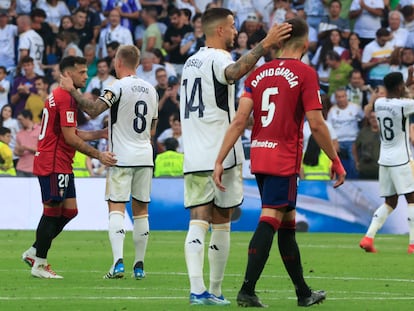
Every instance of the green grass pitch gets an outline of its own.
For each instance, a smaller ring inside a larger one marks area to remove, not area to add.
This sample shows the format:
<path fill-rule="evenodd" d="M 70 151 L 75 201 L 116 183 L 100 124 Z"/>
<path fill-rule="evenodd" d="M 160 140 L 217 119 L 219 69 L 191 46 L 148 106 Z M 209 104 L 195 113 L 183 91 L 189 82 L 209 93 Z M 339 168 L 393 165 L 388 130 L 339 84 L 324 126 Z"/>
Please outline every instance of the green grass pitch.
<path fill-rule="evenodd" d="M 101 310 L 106 311 L 141 310 L 186 310 L 220 308 L 208 306 L 188 306 L 189 286 L 183 254 L 185 232 L 151 231 L 145 265 L 147 276 L 144 280 L 137 281 L 130 276 L 133 257 L 132 234 L 128 232 L 125 242 L 125 252 L 126 278 L 117 280 L 102 280 L 112 261 L 107 232 L 97 231 L 64 231 L 54 242 L 48 259 L 57 273 L 64 276 L 64 280 L 50 280 L 33 278 L 27 265 L 21 261 L 21 253 L 33 242 L 34 231 L 5 231 L 0 231 L 0 270 L 0 311 L 25 310 L 53 310 L 57 311 L 78 310 Z M 316 310 L 353 310 L 389 310 L 393 311 L 414 310 L 414 255 L 407 255 L 407 236 L 393 235 L 378 235 L 376 242 L 379 254 L 364 253 L 357 245 L 362 235 L 346 234 L 297 233 L 297 239 L 301 250 L 304 273 L 309 285 L 315 289 L 327 290 L 327 299 L 323 304 L 310 307 Z M 272 249 L 270 258 L 257 287 L 257 292 L 262 301 L 269 305 L 269 310 L 298 310 L 294 290 L 280 259 L 276 242 Z M 246 262 L 247 246 L 252 233 L 233 232 L 231 250 L 222 292 L 233 303 L 226 310 L 241 310 L 236 304 L 235 298 L 242 281 Z M 208 285 L 208 274 L 204 277 Z M 207 261 L 204 270 L 208 271 Z"/>

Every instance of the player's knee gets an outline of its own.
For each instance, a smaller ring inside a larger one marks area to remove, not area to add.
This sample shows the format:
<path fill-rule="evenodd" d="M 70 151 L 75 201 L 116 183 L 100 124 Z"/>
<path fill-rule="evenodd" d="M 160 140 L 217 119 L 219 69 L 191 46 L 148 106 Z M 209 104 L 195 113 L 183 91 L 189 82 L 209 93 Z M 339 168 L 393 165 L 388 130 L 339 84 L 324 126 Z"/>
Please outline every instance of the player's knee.
<path fill-rule="evenodd" d="M 72 219 L 77 216 L 78 212 L 78 209 L 76 208 L 68 209 L 64 208 L 63 210 L 62 208 L 62 216 L 63 216 L 69 219 Z"/>
<path fill-rule="evenodd" d="M 44 205 L 43 211 L 43 215 L 50 217 L 60 217 L 62 214 L 62 207 L 58 205 L 48 204 L 49 205 Z"/>

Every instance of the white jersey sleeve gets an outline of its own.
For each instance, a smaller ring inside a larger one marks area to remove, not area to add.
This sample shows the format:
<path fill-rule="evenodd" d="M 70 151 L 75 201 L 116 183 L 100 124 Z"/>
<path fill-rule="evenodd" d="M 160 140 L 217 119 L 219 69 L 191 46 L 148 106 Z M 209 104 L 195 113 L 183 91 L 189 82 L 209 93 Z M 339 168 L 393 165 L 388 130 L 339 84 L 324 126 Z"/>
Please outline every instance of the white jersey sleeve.
<path fill-rule="evenodd" d="M 99 98 L 103 101 L 110 107 L 109 126 L 109 150 L 115 153 L 117 160 L 117 166 L 125 167 L 138 166 L 153 166 L 153 151 L 151 141 L 151 128 L 152 122 L 158 118 L 158 96 L 155 88 L 145 81 L 135 76 L 129 76 L 115 81 L 112 85 L 105 87 L 103 93 Z"/>
<path fill-rule="evenodd" d="M 380 155 L 378 163 L 384 166 L 397 166 L 407 164 L 412 158 L 409 137 L 409 121 L 408 116 L 414 112 L 414 100 L 408 99 L 387 98 L 383 97 L 376 100 L 374 104 L 374 109 L 379 125 L 381 142 Z"/>
<path fill-rule="evenodd" d="M 225 78 L 225 68 L 234 62 L 229 53 L 223 50 L 204 47 L 188 59 L 184 65 L 181 81 L 180 100 L 180 108 L 183 143 L 185 147 L 184 160 L 184 173 L 207 171 L 213 171 L 215 160 L 227 129 L 235 114 L 235 88 Z M 240 138 L 223 163 L 225 169 L 243 163 L 244 157 Z"/>

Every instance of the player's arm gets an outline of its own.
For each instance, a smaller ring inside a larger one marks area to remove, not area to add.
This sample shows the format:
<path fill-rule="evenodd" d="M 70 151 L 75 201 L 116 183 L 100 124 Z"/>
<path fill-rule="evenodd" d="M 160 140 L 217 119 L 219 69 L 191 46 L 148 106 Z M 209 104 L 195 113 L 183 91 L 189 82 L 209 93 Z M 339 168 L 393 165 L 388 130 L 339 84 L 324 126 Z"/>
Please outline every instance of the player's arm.
<path fill-rule="evenodd" d="M 284 23 L 282 24 L 274 25 L 269 31 L 266 37 L 260 42 L 248 53 L 244 55 L 236 62 L 226 67 L 225 72 L 225 76 L 228 81 L 234 81 L 238 80 L 242 77 L 254 67 L 260 57 L 266 55 L 270 48 L 278 46 L 286 39 L 290 37 L 290 34 L 292 27 L 290 24 Z"/>
<path fill-rule="evenodd" d="M 241 97 L 239 102 L 239 106 L 236 115 L 227 130 L 221 146 L 220 150 L 216 159 L 215 166 L 213 174 L 213 179 L 216 185 L 221 191 L 225 191 L 225 187 L 221 183 L 222 176 L 224 169 L 222 164 L 227 155 L 243 132 L 247 125 L 251 112 L 253 108 L 253 100 L 247 97 Z"/>
<path fill-rule="evenodd" d="M 76 133 L 76 127 L 71 127 L 65 126 L 61 127 L 64 138 L 66 143 L 75 149 L 91 157 L 98 159 L 102 163 L 107 166 L 111 166 L 115 165 L 117 161 L 115 158 L 113 153 L 109 152 L 102 152 L 92 147 L 83 140 Z"/>
<path fill-rule="evenodd" d="M 60 75 L 60 85 L 64 90 L 68 91 L 78 104 L 79 108 L 93 118 L 97 117 L 101 113 L 109 108 L 107 104 L 99 98 L 95 101 L 89 100 L 91 99 L 86 98 L 77 90 L 73 84 L 73 80 L 68 76 Z"/>
<path fill-rule="evenodd" d="M 345 180 L 346 173 L 342 165 L 329 133 L 328 127 L 326 125 L 324 119 L 320 110 L 311 110 L 306 113 L 306 117 L 309 123 L 312 134 L 315 140 L 320 147 L 332 161 L 332 169 L 337 176 L 337 179 L 334 185 L 334 189 L 335 188 L 343 184 Z"/>
<path fill-rule="evenodd" d="M 159 119 L 153 119 L 151 123 L 151 128 L 150 135 L 151 133 L 151 138 L 155 137 L 156 131 L 158 120 Z"/>
<path fill-rule="evenodd" d="M 77 130 L 77 136 L 79 136 L 82 140 L 86 141 L 90 141 L 97 140 L 103 138 L 107 138 L 108 136 L 107 131 L 109 130 L 106 128 L 102 129 L 93 131 L 89 131 Z"/>

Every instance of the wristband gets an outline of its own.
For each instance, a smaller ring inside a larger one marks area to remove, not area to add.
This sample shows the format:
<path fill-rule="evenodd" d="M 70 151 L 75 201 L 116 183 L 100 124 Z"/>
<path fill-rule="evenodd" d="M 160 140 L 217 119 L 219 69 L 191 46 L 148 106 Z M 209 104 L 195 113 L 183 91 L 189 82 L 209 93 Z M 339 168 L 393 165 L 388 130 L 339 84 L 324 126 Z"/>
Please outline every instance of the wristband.
<path fill-rule="evenodd" d="M 332 171 L 336 173 L 338 175 L 345 175 L 346 173 L 346 172 L 340 160 L 339 156 L 337 156 L 332 162 L 332 168 L 331 166 Z"/>

